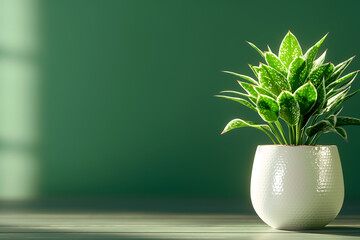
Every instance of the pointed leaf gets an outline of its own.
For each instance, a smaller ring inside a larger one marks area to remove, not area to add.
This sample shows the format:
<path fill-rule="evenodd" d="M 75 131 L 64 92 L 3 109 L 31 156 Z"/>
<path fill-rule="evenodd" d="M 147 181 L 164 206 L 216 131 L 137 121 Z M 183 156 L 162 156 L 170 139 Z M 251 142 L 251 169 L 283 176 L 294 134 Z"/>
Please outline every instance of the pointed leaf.
<path fill-rule="evenodd" d="M 265 130 L 271 131 L 270 127 L 266 124 L 259 124 L 254 122 L 242 120 L 243 119 L 234 119 L 228 123 L 224 129 L 222 133 L 222 134 L 234 129 L 244 127 L 249 127 L 256 128 L 260 130 L 266 129 Z"/>
<path fill-rule="evenodd" d="M 309 75 L 307 79 L 307 81 L 311 81 L 316 88 L 319 86 L 324 76 L 326 82 L 327 77 L 329 74 L 329 68 L 331 68 L 331 64 L 329 62 L 328 64 L 322 65 L 312 71 Z"/>
<path fill-rule="evenodd" d="M 241 98 L 234 97 L 222 95 L 216 95 L 214 96 L 219 97 L 227 99 L 238 102 L 247 107 L 255 111 L 257 111 L 255 107 L 249 102 Z"/>
<path fill-rule="evenodd" d="M 247 41 L 248 44 L 252 47 L 264 58 L 265 58 L 265 56 L 264 52 L 260 50 L 257 46 L 252 43 Z"/>
<path fill-rule="evenodd" d="M 230 93 L 238 95 L 249 98 L 252 102 L 256 104 L 257 98 L 254 97 L 247 94 L 245 94 L 241 92 L 229 90 L 224 90 L 226 91 L 222 91 L 219 93 Z"/>
<path fill-rule="evenodd" d="M 247 80 L 253 84 L 259 85 L 257 84 L 259 84 L 257 81 L 250 77 L 245 75 L 240 74 L 233 72 L 228 71 L 224 71 L 222 72 L 226 73 L 240 77 L 246 80 Z"/>
<path fill-rule="evenodd" d="M 325 39 L 327 35 L 327 33 L 324 37 L 313 46 L 305 53 L 304 57 L 306 60 L 306 72 L 308 72 L 309 73 L 313 66 L 313 63 L 314 61 L 319 48 L 320 47 L 322 43 Z"/>
<path fill-rule="evenodd" d="M 326 95 L 325 84 L 325 80 L 324 77 L 320 85 L 318 86 L 317 91 L 317 99 L 311 111 L 309 112 L 312 114 L 317 114 L 321 112 L 326 103 Z"/>
<path fill-rule="evenodd" d="M 270 52 L 266 52 L 265 55 L 266 62 L 267 62 L 269 66 L 277 70 L 285 76 L 287 75 L 287 69 L 280 59 L 274 54 Z"/>
<path fill-rule="evenodd" d="M 268 51 L 271 52 L 272 52 L 271 47 L 270 49 L 269 45 L 267 45 Z"/>
<path fill-rule="evenodd" d="M 264 95 L 272 98 L 275 100 L 277 98 L 274 94 L 267 90 L 261 87 L 257 86 L 253 86 L 255 90 L 258 94 Z"/>
<path fill-rule="evenodd" d="M 256 77 L 259 78 L 260 67 L 251 65 L 252 64 L 248 64 L 251 69 Z"/>
<path fill-rule="evenodd" d="M 259 95 L 257 102 L 257 107 L 259 115 L 266 121 L 269 122 L 273 122 L 277 120 L 278 119 L 279 111 L 279 106 L 277 102 L 273 99 L 269 97 L 261 95 Z"/>
<path fill-rule="evenodd" d="M 306 135 L 310 137 L 318 133 L 326 133 L 334 130 L 334 126 L 327 120 L 322 120 L 311 126 L 306 129 Z"/>
<path fill-rule="evenodd" d="M 297 101 L 299 105 L 301 114 L 304 115 L 309 112 L 314 105 L 316 101 L 317 97 L 317 91 L 313 84 L 310 82 L 308 82 L 301 87 L 296 90 L 294 94 L 295 98 Z"/>
<path fill-rule="evenodd" d="M 338 134 L 340 136 L 345 140 L 347 141 L 347 134 L 345 129 L 340 127 L 335 127 L 334 132 Z"/>
<path fill-rule="evenodd" d="M 295 36 L 289 31 L 284 38 L 280 46 L 279 53 L 279 57 L 284 64 L 287 68 L 289 67 L 291 62 L 297 57 L 302 56 L 302 51 L 299 43 Z"/>
<path fill-rule="evenodd" d="M 360 119 L 355 118 L 353 117 L 339 116 L 338 115 L 337 120 L 336 126 L 341 126 L 356 125 L 360 125 Z"/>
<path fill-rule="evenodd" d="M 280 110 L 279 115 L 288 125 L 293 126 L 297 124 L 299 120 L 300 116 L 300 107 L 293 94 L 287 91 L 283 91 L 279 96 L 277 100 L 278 103 L 280 107 Z"/>
<path fill-rule="evenodd" d="M 268 90 L 277 96 L 281 93 L 282 90 L 290 90 L 290 86 L 287 80 L 284 75 L 283 76 L 280 72 L 269 66 L 263 64 L 261 65 L 260 76 L 260 86 Z"/>
<path fill-rule="evenodd" d="M 317 59 L 314 61 L 313 65 L 313 69 L 315 69 L 323 64 L 324 61 L 326 56 L 327 50 L 325 50 L 323 54 Z"/>
<path fill-rule="evenodd" d="M 352 72 L 338 79 L 327 86 L 326 88 L 329 92 L 329 90 L 334 88 L 338 85 L 344 82 L 350 78 L 353 77 L 349 82 L 351 82 L 350 85 L 353 82 L 357 75 L 359 71 L 356 71 Z"/>
<path fill-rule="evenodd" d="M 295 92 L 299 87 L 303 85 L 304 81 L 303 82 L 304 77 L 305 63 L 305 59 L 302 57 L 296 57 L 290 65 L 289 72 L 287 76 L 287 79 L 291 87 L 292 92 Z"/>
<path fill-rule="evenodd" d="M 354 58 L 355 57 L 352 57 L 341 63 L 336 66 L 335 66 L 334 70 L 332 74 L 326 82 L 326 86 L 327 86 L 338 79 L 344 71 L 349 65 Z"/>
<path fill-rule="evenodd" d="M 254 89 L 253 85 L 251 84 L 239 81 L 237 81 L 242 88 L 251 96 L 255 97 L 257 99 L 258 94 Z"/>

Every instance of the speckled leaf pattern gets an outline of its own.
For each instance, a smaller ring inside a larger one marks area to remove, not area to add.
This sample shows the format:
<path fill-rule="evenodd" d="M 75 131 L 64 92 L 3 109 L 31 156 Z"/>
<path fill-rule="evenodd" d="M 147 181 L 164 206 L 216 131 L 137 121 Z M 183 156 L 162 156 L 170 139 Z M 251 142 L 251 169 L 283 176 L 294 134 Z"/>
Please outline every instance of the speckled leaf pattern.
<path fill-rule="evenodd" d="M 351 84 L 355 79 L 359 71 L 356 71 L 352 72 L 338 79 L 327 86 L 326 88 L 328 91 L 334 88 L 340 84 L 342 83 L 346 83 L 347 85 L 346 81 L 347 82 L 346 80 L 350 79 L 352 76 L 352 79 L 347 83 L 350 83 Z"/>
<path fill-rule="evenodd" d="M 273 99 L 269 97 L 263 95 L 259 95 L 257 102 L 257 107 L 259 115 L 266 121 L 269 122 L 273 122 L 277 120 L 279 115 L 279 106 L 277 102 Z"/>
<path fill-rule="evenodd" d="M 295 91 L 294 96 L 298 103 L 300 108 L 300 112 L 303 116 L 304 115 L 309 112 L 314 105 L 316 101 L 317 97 L 317 93 L 316 89 L 312 83 L 310 81 L 299 88 Z"/>
<path fill-rule="evenodd" d="M 233 119 L 227 124 L 222 133 L 222 134 L 234 129 L 244 127 L 249 127 L 256 128 L 260 130 L 265 129 L 269 131 L 271 131 L 269 126 L 265 124 L 259 124 L 254 122 L 242 120 L 243 119 Z"/>
<path fill-rule="evenodd" d="M 291 92 L 285 91 L 283 91 L 279 96 L 277 100 L 278 103 L 280 107 L 280 110 L 279 115 L 288 125 L 293 126 L 297 124 L 299 120 L 300 116 L 300 109 L 299 105 L 294 96 Z"/>
<path fill-rule="evenodd" d="M 322 65 L 312 71 L 309 75 L 307 79 L 307 81 L 309 81 L 316 87 L 318 87 L 320 84 L 323 78 L 325 78 L 325 83 L 327 78 L 329 75 L 329 71 L 330 73 L 332 71 L 328 69 L 331 68 L 331 64 L 329 62 L 328 64 Z"/>
<path fill-rule="evenodd" d="M 340 76 L 349 65 L 353 59 L 355 57 L 352 57 L 347 60 L 339 64 L 335 67 L 334 66 L 334 70 L 332 74 L 326 82 L 326 86 L 327 86 L 338 79 Z"/>
<path fill-rule="evenodd" d="M 340 126 L 355 125 L 360 125 L 360 119 L 355 118 L 353 117 L 339 116 L 338 115 L 337 120 L 336 126 Z"/>
<path fill-rule="evenodd" d="M 325 50 L 323 54 L 317 59 L 314 61 L 313 65 L 313 69 L 317 68 L 318 67 L 323 64 L 324 61 L 326 56 L 327 50 Z"/>
<path fill-rule="evenodd" d="M 250 64 L 248 64 L 251 69 L 256 77 L 259 78 L 260 67 L 258 66 L 254 66 Z"/>
<path fill-rule="evenodd" d="M 271 92 L 261 87 L 257 86 L 253 86 L 255 90 L 258 94 L 264 95 L 272 98 L 275 100 L 278 97 L 276 96 Z"/>
<path fill-rule="evenodd" d="M 237 81 L 239 84 L 249 95 L 254 97 L 257 98 L 258 94 L 255 90 L 252 84 L 247 83 L 239 81 Z"/>
<path fill-rule="evenodd" d="M 289 67 L 291 62 L 297 57 L 302 55 L 302 51 L 299 43 L 295 36 L 289 31 L 284 38 L 280 46 L 279 53 L 279 57 L 284 64 L 287 68 Z"/>
<path fill-rule="evenodd" d="M 264 64 L 261 65 L 260 74 L 260 86 L 270 91 L 275 95 L 278 96 L 281 92 L 283 90 L 290 90 L 290 86 L 285 76 L 278 71 L 271 67 Z"/>
<path fill-rule="evenodd" d="M 302 57 L 296 57 L 290 65 L 289 71 L 287 77 L 287 79 L 291 87 L 292 92 L 295 92 L 299 87 L 303 85 L 304 81 L 305 68 L 305 59 Z"/>
<path fill-rule="evenodd" d="M 308 73 L 312 69 L 314 60 L 315 60 L 318 50 L 322 43 L 325 39 L 327 35 L 327 34 L 313 46 L 305 53 L 304 57 L 306 60 L 306 70 Z"/>
<path fill-rule="evenodd" d="M 274 54 L 270 52 L 266 52 L 265 55 L 266 63 L 267 61 L 268 65 L 277 70 L 285 76 L 287 75 L 287 69 L 280 59 Z"/>
<path fill-rule="evenodd" d="M 245 106 L 253 110 L 253 111 L 257 111 L 255 107 L 249 102 L 241 98 L 233 97 L 222 95 L 216 95 L 216 97 L 219 97 L 227 99 L 238 102 L 239 103 L 240 103 Z"/>

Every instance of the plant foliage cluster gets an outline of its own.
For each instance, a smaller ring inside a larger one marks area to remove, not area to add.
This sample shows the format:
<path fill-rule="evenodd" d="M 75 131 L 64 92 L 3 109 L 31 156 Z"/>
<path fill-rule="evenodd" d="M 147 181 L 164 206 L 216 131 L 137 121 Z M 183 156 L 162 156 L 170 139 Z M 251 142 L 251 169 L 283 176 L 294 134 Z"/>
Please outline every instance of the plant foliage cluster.
<path fill-rule="evenodd" d="M 335 66 L 332 62 L 324 63 L 326 50 L 316 59 L 318 50 L 326 37 L 326 35 L 303 54 L 301 47 L 296 37 L 289 31 L 282 41 L 277 55 L 268 47 L 268 51 L 262 51 L 252 43 L 248 42 L 261 56 L 265 60 L 266 64 L 261 63 L 257 66 L 249 65 L 256 78 L 228 71 L 223 71 L 246 81 L 237 81 L 245 92 L 231 91 L 222 91 L 223 95 L 216 96 L 235 101 L 257 112 L 266 123 L 261 124 L 240 119 L 234 119 L 228 123 L 222 133 L 238 128 L 245 127 L 257 128 L 267 134 L 274 144 L 291 145 L 316 145 L 319 138 L 323 133 L 334 132 L 347 140 L 347 134 L 343 126 L 350 125 L 360 125 L 360 119 L 340 115 L 342 109 L 340 105 L 360 91 L 358 90 L 350 93 L 351 86 L 359 71 L 355 71 L 342 76 L 343 72 L 349 66 L 354 56 Z M 279 119 L 284 121 L 288 128 L 288 135 L 286 135 Z"/>

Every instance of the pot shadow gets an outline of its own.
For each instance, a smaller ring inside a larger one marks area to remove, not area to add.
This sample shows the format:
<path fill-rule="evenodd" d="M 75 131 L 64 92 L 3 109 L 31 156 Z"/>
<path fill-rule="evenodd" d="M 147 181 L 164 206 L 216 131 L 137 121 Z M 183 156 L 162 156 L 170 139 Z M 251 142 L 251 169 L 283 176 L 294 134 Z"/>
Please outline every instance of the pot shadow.
<path fill-rule="evenodd" d="M 360 227 L 356 227 L 338 226 L 328 226 L 318 230 L 306 230 L 298 231 L 296 232 L 302 233 L 321 234 L 331 235 L 346 236 L 360 236 Z"/>

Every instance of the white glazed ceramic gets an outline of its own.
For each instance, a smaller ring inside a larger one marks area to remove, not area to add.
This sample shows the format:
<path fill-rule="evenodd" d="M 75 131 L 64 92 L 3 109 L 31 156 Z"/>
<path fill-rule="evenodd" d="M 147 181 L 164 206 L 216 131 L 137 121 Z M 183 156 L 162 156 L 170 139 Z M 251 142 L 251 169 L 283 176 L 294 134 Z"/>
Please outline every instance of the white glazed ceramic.
<path fill-rule="evenodd" d="M 336 146 L 292 146 L 270 145 L 262 145 L 257 147 L 252 171 L 251 182 L 251 198 L 252 204 L 257 214 L 265 223 L 274 228 L 291 230 L 312 229 L 322 228 L 333 220 L 337 215 L 342 207 L 344 196 L 344 187 L 342 169 L 339 154 Z"/>

